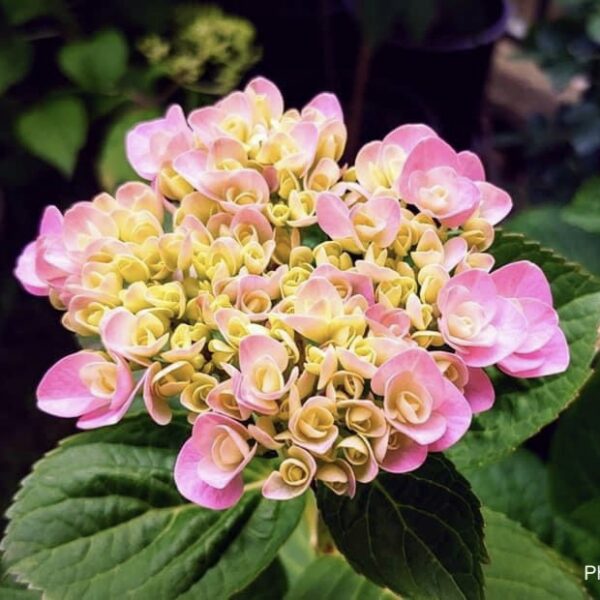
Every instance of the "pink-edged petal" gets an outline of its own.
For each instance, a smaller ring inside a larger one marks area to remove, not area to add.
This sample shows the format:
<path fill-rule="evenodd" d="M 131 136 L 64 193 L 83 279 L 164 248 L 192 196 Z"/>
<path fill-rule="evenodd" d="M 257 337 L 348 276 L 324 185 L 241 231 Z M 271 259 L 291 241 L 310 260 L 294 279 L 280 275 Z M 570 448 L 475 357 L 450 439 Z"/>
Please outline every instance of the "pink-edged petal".
<path fill-rule="evenodd" d="M 342 239 L 354 237 L 354 229 L 350 217 L 350 211 L 344 202 L 336 195 L 329 193 L 322 193 L 318 196 L 316 209 L 317 219 L 320 228 L 333 239 Z"/>
<path fill-rule="evenodd" d="M 492 279 L 500 295 L 509 298 L 533 298 L 552 306 L 553 302 L 551 289 L 547 279 L 541 268 L 535 264 L 527 260 L 523 260 L 508 264 L 498 269 L 491 274 Z"/>
<path fill-rule="evenodd" d="M 115 357 L 119 366 L 119 372 L 117 378 L 117 388 L 115 394 L 109 406 L 103 407 L 82 416 L 77 422 L 77 427 L 81 429 L 90 429 L 100 427 L 113 425 L 120 421 L 129 409 L 141 387 L 143 384 L 143 378 L 139 380 L 135 386 L 128 367 L 119 357 Z"/>
<path fill-rule="evenodd" d="M 448 167 L 455 170 L 459 169 L 459 165 L 456 153 L 448 144 L 439 138 L 435 137 L 428 137 L 419 142 L 413 149 L 408 156 L 404 165 L 401 176 L 398 183 L 400 195 L 406 198 L 410 196 L 410 189 L 409 182 L 412 175 L 419 171 L 427 171 L 434 168 L 441 167 Z"/>
<path fill-rule="evenodd" d="M 190 150 L 179 155 L 173 162 L 173 168 L 189 183 L 196 188 L 199 188 L 201 176 L 206 170 L 207 156 L 206 152 L 199 150 Z"/>
<path fill-rule="evenodd" d="M 374 365 L 358 357 L 355 353 L 343 348 L 338 348 L 337 352 L 340 362 L 345 370 L 355 373 L 367 379 L 373 377 L 377 369 Z"/>
<path fill-rule="evenodd" d="M 200 459 L 200 455 L 192 438 L 183 444 L 175 464 L 174 475 L 176 485 L 182 496 L 194 503 L 204 507 L 216 510 L 221 510 L 229 508 L 237 503 L 243 494 L 243 481 L 241 476 L 235 477 L 224 489 L 218 489 L 210 486 L 199 478 L 197 466 Z"/>
<path fill-rule="evenodd" d="M 376 455 L 382 455 L 378 462 L 381 468 L 387 472 L 396 473 L 404 473 L 413 471 L 417 469 L 425 462 L 428 452 L 428 446 L 419 444 L 407 436 L 403 436 L 401 445 L 397 448 L 392 449 L 388 447 L 389 433 L 373 442 L 374 451 Z"/>
<path fill-rule="evenodd" d="M 481 367 L 490 366 L 502 360 L 514 352 L 523 342 L 527 334 L 527 321 L 522 311 L 512 301 L 505 298 L 497 298 L 496 305 L 496 311 L 493 322 L 493 326 L 496 330 L 496 335 L 493 344 L 486 346 L 471 346 L 467 348 L 456 348 L 467 366 L 474 367 Z"/>
<path fill-rule="evenodd" d="M 445 399 L 439 410 L 446 420 L 446 430 L 443 436 L 429 446 L 429 451 L 442 451 L 447 449 L 456 443 L 465 434 L 469 427 L 472 419 L 472 411 L 468 402 L 462 393 L 450 382 L 446 380 L 445 384 L 446 390 Z"/>
<path fill-rule="evenodd" d="M 377 165 L 381 153 L 382 141 L 374 141 L 366 144 L 360 149 L 356 157 L 355 164 L 356 172 L 358 181 L 369 191 L 374 191 L 378 185 L 377 181 L 373 179 L 371 164 Z"/>
<path fill-rule="evenodd" d="M 427 382 L 427 386 L 432 396 L 439 396 L 443 391 L 443 381 L 442 376 L 434 360 L 425 350 L 418 348 L 410 348 L 398 354 L 387 361 L 379 367 L 371 382 L 372 390 L 377 394 L 383 396 L 387 386 L 395 375 L 405 372 L 410 372 L 414 374 L 416 378 L 422 381 Z"/>
<path fill-rule="evenodd" d="M 481 203 L 479 209 L 479 217 L 489 222 L 490 224 L 495 225 L 501 221 L 509 214 L 512 209 L 513 204 L 510 195 L 505 191 L 487 182 L 480 181 L 476 183 L 481 193 Z"/>
<path fill-rule="evenodd" d="M 104 398 L 96 398 L 82 380 L 80 376 L 81 369 L 89 364 L 105 362 L 103 358 L 96 353 L 87 351 L 81 351 L 62 358 L 49 369 L 43 377 L 37 388 L 37 406 L 42 411 L 55 416 L 64 417 L 77 417 L 106 405 L 110 403 Z"/>
<path fill-rule="evenodd" d="M 470 406 L 474 415 L 488 410 L 493 406 L 495 399 L 495 391 L 492 382 L 484 370 L 480 368 L 476 368 L 468 367 L 468 381 L 463 390 L 464 395 Z"/>
<path fill-rule="evenodd" d="M 14 270 L 14 274 L 26 291 L 32 295 L 41 296 L 47 296 L 49 292 L 49 287 L 38 275 L 36 268 L 36 248 L 37 244 L 34 240 L 26 246 L 18 258 L 16 266 Z"/>
<path fill-rule="evenodd" d="M 383 141 L 384 145 L 390 143 L 401 146 L 405 153 L 410 153 L 418 143 L 427 138 L 438 138 L 437 133 L 427 125 L 421 124 L 405 124 L 395 129 L 386 136 Z"/>
<path fill-rule="evenodd" d="M 305 106 L 305 109 L 316 109 L 327 119 L 331 118 L 343 121 L 343 111 L 340 103 L 336 95 L 332 93 L 325 92 L 317 95 Z"/>
<path fill-rule="evenodd" d="M 252 90 L 256 95 L 264 97 L 269 108 L 271 118 L 275 119 L 279 119 L 283 113 L 284 107 L 283 97 L 278 87 L 271 81 L 263 77 L 256 77 L 250 81 L 246 87 L 246 90 Z"/>
<path fill-rule="evenodd" d="M 239 349 L 239 357 L 240 369 L 243 374 L 247 373 L 256 361 L 266 356 L 271 357 L 281 371 L 286 369 L 289 361 L 287 353 L 284 346 L 276 340 L 265 335 L 255 334 L 257 335 L 250 335 L 242 339 Z"/>
<path fill-rule="evenodd" d="M 53 205 L 49 205 L 44 210 L 40 224 L 39 231 L 40 235 L 59 235 L 62 233 L 63 221 L 63 215 L 57 207 Z"/>
<path fill-rule="evenodd" d="M 424 445 L 430 445 L 443 437 L 447 429 L 447 422 L 445 416 L 439 413 L 433 412 L 427 421 L 421 424 L 401 423 L 395 422 L 391 425 L 399 431 L 412 439 L 419 444 Z"/>
<path fill-rule="evenodd" d="M 497 365 L 501 370 L 509 375 L 521 378 L 531 378 L 552 375 L 564 372 L 568 367 L 570 360 L 570 354 L 568 344 L 564 334 L 561 329 L 557 327 L 553 336 L 547 344 L 538 350 L 532 353 L 523 355 L 515 354 L 508 357 Z"/>
<path fill-rule="evenodd" d="M 147 410 L 154 422 L 160 425 L 168 425 L 172 419 L 172 412 L 168 402 L 165 398 L 156 396 L 153 390 L 153 379 L 161 371 L 161 364 L 155 361 L 147 370 L 143 377 L 143 399 Z"/>
<path fill-rule="evenodd" d="M 485 181 L 485 170 L 479 157 L 474 153 L 470 151 L 462 151 L 457 154 L 458 164 L 458 172 L 463 176 L 475 181 L 481 182 Z"/>
<path fill-rule="evenodd" d="M 209 146 L 215 139 L 224 134 L 219 130 L 219 125 L 226 115 L 222 109 L 210 106 L 197 109 L 191 112 L 188 120 L 191 128 L 196 135 L 205 146 Z"/>
<path fill-rule="evenodd" d="M 547 343 L 553 337 L 555 330 L 558 325 L 558 315 L 552 306 L 538 300 L 530 298 L 523 298 L 519 300 L 519 304 L 527 320 L 527 335 L 523 343 L 518 347 L 517 351 L 521 354 L 525 354 L 539 349 Z"/>

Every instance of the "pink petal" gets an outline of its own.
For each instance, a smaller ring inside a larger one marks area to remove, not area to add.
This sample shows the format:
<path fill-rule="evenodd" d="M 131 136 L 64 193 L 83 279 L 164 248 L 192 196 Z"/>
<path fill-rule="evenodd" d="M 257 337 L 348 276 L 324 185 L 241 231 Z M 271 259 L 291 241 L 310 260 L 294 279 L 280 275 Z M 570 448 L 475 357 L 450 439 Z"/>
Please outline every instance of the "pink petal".
<path fill-rule="evenodd" d="M 512 209 L 513 204 L 510 195 L 505 191 L 489 183 L 482 181 L 476 183 L 481 193 L 481 203 L 479 209 L 479 216 L 493 225 L 495 225 L 501 221 L 509 214 Z"/>
<path fill-rule="evenodd" d="M 173 168 L 189 183 L 196 188 L 199 188 L 201 175 L 205 172 L 206 168 L 207 156 L 206 152 L 199 150 L 190 150 L 177 156 L 173 162 Z"/>
<path fill-rule="evenodd" d="M 417 469 L 425 462 L 428 452 L 428 447 L 425 445 L 420 445 L 410 438 L 405 436 L 402 446 L 396 449 L 389 449 L 387 445 L 389 437 L 389 433 L 383 437 L 374 441 L 374 450 L 376 454 L 380 453 L 384 456 L 379 460 L 379 464 L 383 470 L 393 473 L 404 473 L 413 471 Z M 377 447 L 381 445 L 381 450 Z"/>
<path fill-rule="evenodd" d="M 36 268 L 36 249 L 37 245 L 34 240 L 27 245 L 18 257 L 16 266 L 14 270 L 14 274 L 26 291 L 35 296 L 47 296 L 49 292 L 49 286 L 38 276 Z"/>
<path fill-rule="evenodd" d="M 270 109 L 271 117 L 275 119 L 279 119 L 283 113 L 284 107 L 284 102 L 281 93 L 276 85 L 269 80 L 263 77 L 257 77 L 250 81 L 246 87 L 246 89 L 252 90 L 255 94 L 260 95 L 265 97 L 268 103 Z"/>
<path fill-rule="evenodd" d="M 323 114 L 324 117 L 331 118 L 343 121 L 343 111 L 340 102 L 335 94 L 324 92 L 326 93 L 321 93 L 316 96 L 306 105 L 305 109 L 311 108 L 316 109 Z"/>
<path fill-rule="evenodd" d="M 474 153 L 470 151 L 462 151 L 457 154 L 459 166 L 458 171 L 461 175 L 470 179 L 473 181 L 484 182 L 485 180 L 485 171 L 482 163 L 479 157 Z"/>
<path fill-rule="evenodd" d="M 104 406 L 109 402 L 104 398 L 96 398 L 82 381 L 79 374 L 81 369 L 86 365 L 105 361 L 97 353 L 86 351 L 81 351 L 62 358 L 47 371 L 37 388 L 37 404 L 39 409 L 51 415 L 62 417 L 76 417 L 80 416 Z"/>
<path fill-rule="evenodd" d="M 465 397 L 471 407 L 472 413 L 477 414 L 488 410 L 493 406 L 495 399 L 495 391 L 490 379 L 484 370 L 480 368 L 476 368 L 468 367 L 468 373 L 469 379 L 463 391 Z"/>
<path fill-rule="evenodd" d="M 174 476 L 176 485 L 180 493 L 188 500 L 206 508 L 221 510 L 229 508 L 237 503 L 243 494 L 243 481 L 241 476 L 235 477 L 224 489 L 218 489 L 210 486 L 199 478 L 197 466 L 201 457 L 196 447 L 194 440 L 190 438 L 183 446 L 180 451 L 175 465 Z"/>
<path fill-rule="evenodd" d="M 529 378 L 546 376 L 564 372 L 568 367 L 570 360 L 570 354 L 568 344 L 564 334 L 561 329 L 557 327 L 553 336 L 547 344 L 535 352 L 526 355 L 514 354 L 499 363 L 498 366 L 501 370 L 509 375 L 521 378 Z"/>
<path fill-rule="evenodd" d="M 318 195 L 316 211 L 319 227 L 333 239 L 342 239 L 354 237 L 354 229 L 350 217 L 350 212 L 343 200 L 333 194 L 324 192 Z"/>
<path fill-rule="evenodd" d="M 266 335 L 255 334 L 257 335 L 250 335 L 242 339 L 239 349 L 239 363 L 242 374 L 247 373 L 252 367 L 255 362 L 265 356 L 271 357 L 282 372 L 286 369 L 289 361 L 287 353 L 284 346 L 276 340 Z"/>
<path fill-rule="evenodd" d="M 429 451 L 442 451 L 447 449 L 453 445 L 465 434 L 469 427 L 472 419 L 472 411 L 468 402 L 460 391 L 451 382 L 447 381 L 445 383 L 446 390 L 445 399 L 439 409 L 440 413 L 445 417 L 446 423 L 446 430 L 443 436 L 429 446 Z"/>
<path fill-rule="evenodd" d="M 423 124 L 405 124 L 395 129 L 386 136 L 383 141 L 384 144 L 392 143 L 401 146 L 403 150 L 407 153 L 411 152 L 416 145 L 421 141 L 427 138 L 436 138 L 438 137 L 435 131 L 429 127 Z"/>
<path fill-rule="evenodd" d="M 550 286 L 543 271 L 535 264 L 526 260 L 511 263 L 504 266 L 493 272 L 491 276 L 495 284 L 499 294 L 508 298 L 533 298 L 552 306 L 553 302 Z"/>

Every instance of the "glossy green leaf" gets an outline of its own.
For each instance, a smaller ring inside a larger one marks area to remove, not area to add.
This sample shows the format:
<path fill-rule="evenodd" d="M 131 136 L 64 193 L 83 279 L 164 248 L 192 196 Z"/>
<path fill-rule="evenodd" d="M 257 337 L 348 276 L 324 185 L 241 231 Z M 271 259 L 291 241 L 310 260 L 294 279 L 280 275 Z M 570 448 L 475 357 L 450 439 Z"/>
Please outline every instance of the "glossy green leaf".
<path fill-rule="evenodd" d="M 552 538 L 553 524 L 553 516 L 548 497 L 548 479 L 546 467 L 538 457 L 524 449 L 520 449 L 499 462 L 464 472 L 483 505 L 495 511 L 500 512 L 534 532 L 544 541 L 548 541 Z"/>
<path fill-rule="evenodd" d="M 425 464 L 417 470 L 403 475 L 384 473 L 368 485 L 359 485 L 354 498 L 340 497 L 324 486 L 319 487 L 318 502 L 323 517 L 338 548 L 355 569 L 380 586 L 414 599 L 477 600 L 483 597 L 483 578 L 481 564 L 486 558 L 479 502 L 471 490 L 468 483 L 442 455 L 431 454 Z"/>
<path fill-rule="evenodd" d="M 315 558 L 316 554 L 313 537 L 318 514 L 314 494 L 310 493 L 306 495 L 306 503 L 304 512 L 298 525 L 292 534 L 281 548 L 278 556 L 286 572 L 289 583 L 292 584 L 301 576 L 303 572 Z"/>
<path fill-rule="evenodd" d="M 150 119 L 158 115 L 158 111 L 154 109 L 140 109 L 124 113 L 112 123 L 107 132 L 101 148 L 97 165 L 97 174 L 101 187 L 112 192 L 118 185 L 126 181 L 140 179 L 127 160 L 125 148 L 125 137 L 130 128 L 142 120 Z"/>
<path fill-rule="evenodd" d="M 83 147 L 87 132 L 87 118 L 84 105 L 77 97 L 56 97 L 44 101 L 26 110 L 19 118 L 17 122 L 17 131 L 20 141 L 32 154 L 54 166 L 67 177 L 71 175 L 75 166 L 79 150 Z"/>
<path fill-rule="evenodd" d="M 185 502 L 178 493 L 172 478 L 172 469 L 178 449 L 189 434 L 189 425 L 183 418 L 166 427 L 158 427 L 145 415 L 137 415 L 115 426 L 73 436 L 37 463 L 8 512 L 9 524 L 3 545 L 9 572 L 38 589 L 50 600 L 122 598 L 200 599 L 227 598 L 245 589 L 274 559 L 280 547 L 296 526 L 303 509 L 303 497 L 286 503 L 263 499 L 258 486 L 247 492 L 237 505 L 228 511 L 210 511 Z M 249 481 L 264 477 L 265 473 L 255 466 Z"/>
<path fill-rule="evenodd" d="M 498 373 L 494 378 L 496 401 L 493 409 L 476 417 L 470 430 L 449 454 L 459 469 L 470 468 L 499 460 L 556 418 L 577 396 L 591 375 L 590 364 L 596 353 L 597 332 L 600 321 L 600 281 L 578 266 L 518 235 L 498 232 L 496 241 L 492 249 L 498 267 L 513 261 L 527 259 L 539 265 L 543 270 L 550 283 L 561 326 L 568 340 L 571 358 L 570 366 L 565 373 L 548 377 L 532 379 L 515 379 Z"/>
<path fill-rule="evenodd" d="M 99 31 L 91 38 L 66 44 L 61 50 L 58 58 L 60 67 L 66 76 L 84 89 L 95 92 L 110 92 L 115 90 L 116 85 L 125 73 L 127 67 L 128 53 L 128 48 L 126 40 L 122 33 L 113 29 Z"/>
<path fill-rule="evenodd" d="M 550 490 L 553 504 L 562 515 L 594 536 L 600 546 L 600 412 L 599 408 L 600 388 L 600 373 L 598 373 L 577 402 L 560 421 L 552 443 L 550 470 Z M 600 552 L 594 557 L 600 562 Z"/>
<path fill-rule="evenodd" d="M 17 83 L 26 76 L 32 63 L 33 53 L 31 45 L 20 37 L 4 37 L 0 42 L 0 95 L 13 85 Z"/>
<path fill-rule="evenodd" d="M 522 233 L 561 254 L 566 258 L 580 263 L 594 274 L 600 275 L 600 236 L 581 229 L 580 227 L 571 224 L 566 221 L 564 211 L 561 207 L 549 205 L 524 210 L 506 223 L 506 229 L 517 233 Z"/>
<path fill-rule="evenodd" d="M 595 233 L 600 233 L 600 177 L 594 177 L 585 182 L 578 191 L 570 204 L 563 210 L 563 214 L 565 221 L 588 232 Z"/>
<path fill-rule="evenodd" d="M 484 567 L 486 600 L 581 600 L 589 598 L 581 582 L 583 571 L 579 572 L 569 563 L 554 551 L 543 544 L 530 532 L 500 513 L 485 509 L 483 513 L 485 520 L 486 543 L 490 557 L 489 563 Z"/>
<path fill-rule="evenodd" d="M 363 600 L 391 600 L 398 597 L 389 591 L 381 588 L 362 576 L 355 572 L 343 558 L 338 556 L 321 556 L 313 561 L 304 571 L 296 584 L 292 588 L 284 600 L 338 600 L 352 598 Z"/>
<path fill-rule="evenodd" d="M 486 508 L 502 513 L 537 535 L 540 540 L 579 565 L 600 563 L 600 539 L 594 536 L 590 529 L 579 526 L 556 513 L 550 501 L 548 468 L 537 456 L 524 449 L 520 449 L 497 463 L 485 466 L 466 473 L 476 493 Z M 593 590 L 600 594 L 600 583 L 591 579 L 586 583 Z"/>
<path fill-rule="evenodd" d="M 286 594 L 288 590 L 288 582 L 286 572 L 280 560 L 277 557 L 247 588 L 231 597 L 231 600 L 281 600 Z"/>

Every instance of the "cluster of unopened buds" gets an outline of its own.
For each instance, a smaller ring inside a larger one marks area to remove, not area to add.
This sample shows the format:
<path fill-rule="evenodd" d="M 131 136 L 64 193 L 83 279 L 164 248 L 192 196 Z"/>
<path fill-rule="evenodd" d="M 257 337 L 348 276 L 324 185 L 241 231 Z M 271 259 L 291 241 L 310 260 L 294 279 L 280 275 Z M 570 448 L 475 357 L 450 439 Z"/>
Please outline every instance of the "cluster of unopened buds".
<path fill-rule="evenodd" d="M 221 509 L 233 505 L 244 492 L 244 466 L 257 457 L 278 457 L 261 490 L 266 498 L 287 499 L 303 494 L 315 479 L 339 494 L 354 495 L 357 483 L 372 482 L 380 469 L 398 474 L 419 468 L 430 452 L 445 451 L 465 435 L 474 414 L 492 408 L 495 390 L 484 368 L 493 366 L 514 377 L 537 377 L 565 371 L 570 358 L 545 276 L 535 264 L 522 260 L 494 270 L 494 258 L 487 252 L 494 239 L 494 226 L 511 211 L 509 194 L 487 182 L 481 162 L 471 151 L 456 152 L 425 125 L 404 125 L 359 150 L 354 166 L 340 166 L 347 136 L 342 111 L 335 95 L 319 94 L 301 110 L 284 110 L 282 96 L 274 84 L 260 77 L 212 106 L 194 110 L 187 118 L 179 106 L 170 107 L 164 118 L 138 124 L 127 136 L 128 159 L 141 178 L 149 181 L 125 183 L 112 196 L 106 193 L 74 205 L 63 214 L 50 205 L 44 213 L 38 237 L 24 249 L 15 273 L 29 293 L 46 296 L 63 314 L 64 326 L 79 335 L 85 349 L 63 358 L 46 373 L 37 390 L 39 408 L 58 417 L 77 417 L 81 429 L 119 422 L 139 395 L 154 422 L 167 425 L 176 406 L 186 410 L 193 429 L 175 464 L 175 482 L 183 496 L 201 505 Z"/>

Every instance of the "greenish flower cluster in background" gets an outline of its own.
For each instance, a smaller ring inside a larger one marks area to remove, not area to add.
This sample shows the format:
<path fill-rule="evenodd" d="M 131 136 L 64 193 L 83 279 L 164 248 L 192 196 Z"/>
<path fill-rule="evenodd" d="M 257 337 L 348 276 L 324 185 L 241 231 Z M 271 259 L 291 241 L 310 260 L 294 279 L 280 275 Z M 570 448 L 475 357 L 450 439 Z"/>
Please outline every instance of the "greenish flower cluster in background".
<path fill-rule="evenodd" d="M 244 73 L 260 59 L 261 54 L 255 43 L 256 32 L 252 24 L 243 19 L 223 13 L 221 9 L 215 6 L 183 5 L 174 10 L 174 29 L 168 37 L 152 34 L 142 38 L 138 44 L 138 48 L 146 57 L 149 63 L 159 68 L 162 73 L 179 84 L 208 94 L 224 94 L 239 84 Z"/>
<path fill-rule="evenodd" d="M 254 26 L 247 20 L 224 12 L 217 6 L 156 0 L 148 11 L 136 0 L 123 5 L 116 0 L 107 0 L 95 29 L 90 31 L 82 10 L 66 0 L 0 0 L 0 11 L 4 13 L 8 26 L 6 33 L 0 31 L 0 110 L 6 120 L 13 124 L 0 137 L 0 178 L 4 183 L 21 185 L 41 169 L 40 161 L 50 165 L 67 178 L 92 168 L 102 188 L 113 190 L 118 184 L 136 177 L 125 159 L 123 141 L 126 131 L 135 123 L 158 115 L 166 103 L 176 101 L 188 108 L 202 106 L 225 94 L 238 85 L 248 69 L 261 57 Z"/>

